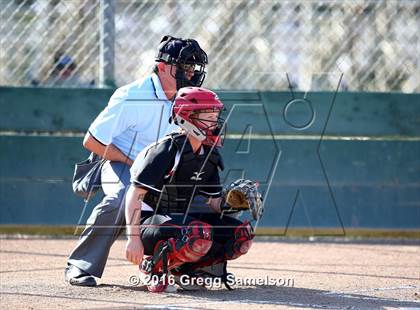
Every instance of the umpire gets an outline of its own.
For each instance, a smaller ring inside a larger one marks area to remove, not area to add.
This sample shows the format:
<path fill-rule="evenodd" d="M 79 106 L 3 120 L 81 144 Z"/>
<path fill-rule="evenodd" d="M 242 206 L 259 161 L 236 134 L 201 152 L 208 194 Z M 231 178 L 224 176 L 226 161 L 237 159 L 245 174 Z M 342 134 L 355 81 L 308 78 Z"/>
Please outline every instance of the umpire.
<path fill-rule="evenodd" d="M 158 48 L 155 66 L 151 75 L 117 89 L 111 97 L 105 109 L 101 112 L 90 126 L 83 142 L 83 146 L 90 151 L 97 154 L 106 159 L 101 171 L 101 179 L 104 196 L 102 200 L 93 210 L 81 235 L 77 245 L 68 258 L 65 274 L 65 281 L 72 285 L 87 286 L 96 286 L 96 281 L 94 277 L 101 277 L 112 245 L 121 233 L 125 227 L 124 206 L 124 198 L 126 189 L 130 184 L 130 174 L 129 169 L 137 155 L 141 151 L 148 145 L 177 128 L 177 126 L 168 122 L 171 115 L 172 103 L 179 88 L 186 86 L 201 86 L 205 77 L 205 67 L 208 62 L 206 54 L 195 40 L 176 38 L 169 36 L 164 36 Z"/>

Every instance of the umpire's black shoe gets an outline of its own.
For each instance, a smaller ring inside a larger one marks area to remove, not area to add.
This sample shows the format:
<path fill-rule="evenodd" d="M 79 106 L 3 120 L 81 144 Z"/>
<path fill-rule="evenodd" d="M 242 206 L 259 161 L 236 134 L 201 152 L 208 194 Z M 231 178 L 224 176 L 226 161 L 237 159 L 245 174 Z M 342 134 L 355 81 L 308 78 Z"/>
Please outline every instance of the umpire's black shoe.
<path fill-rule="evenodd" d="M 97 285 L 96 281 L 94 277 L 75 266 L 73 265 L 68 265 L 66 269 L 65 270 L 65 281 L 72 285 L 81 286 L 95 286 Z"/>

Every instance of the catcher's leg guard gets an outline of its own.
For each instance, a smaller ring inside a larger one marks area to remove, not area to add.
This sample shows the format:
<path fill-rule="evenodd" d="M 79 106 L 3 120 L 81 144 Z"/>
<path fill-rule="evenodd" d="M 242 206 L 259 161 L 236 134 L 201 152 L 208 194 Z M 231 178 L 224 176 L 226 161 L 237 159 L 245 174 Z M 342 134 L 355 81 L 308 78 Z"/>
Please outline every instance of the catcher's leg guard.
<path fill-rule="evenodd" d="M 208 252 L 212 245 L 212 229 L 209 224 L 199 221 L 191 221 L 187 227 L 182 227 L 179 236 L 166 240 L 162 240 L 157 243 L 155 247 L 154 254 L 143 261 L 141 268 L 146 273 L 163 273 L 187 262 L 196 262 Z"/>
<path fill-rule="evenodd" d="M 251 225 L 247 220 L 244 223 L 238 226 L 235 230 L 233 239 L 228 241 L 225 246 L 225 260 L 232 260 L 237 258 L 242 255 L 246 254 L 250 248 L 252 244 L 252 240 L 255 235 L 253 232 Z"/>
<path fill-rule="evenodd" d="M 247 253 L 252 244 L 252 240 L 255 236 L 253 232 L 251 224 L 247 220 L 245 222 L 237 226 L 234 231 L 233 235 L 224 245 L 214 241 L 211 250 L 201 259 L 197 263 L 193 264 L 188 264 L 189 269 L 193 270 L 209 266 L 226 262 L 228 260 L 232 260 L 237 258 Z"/>

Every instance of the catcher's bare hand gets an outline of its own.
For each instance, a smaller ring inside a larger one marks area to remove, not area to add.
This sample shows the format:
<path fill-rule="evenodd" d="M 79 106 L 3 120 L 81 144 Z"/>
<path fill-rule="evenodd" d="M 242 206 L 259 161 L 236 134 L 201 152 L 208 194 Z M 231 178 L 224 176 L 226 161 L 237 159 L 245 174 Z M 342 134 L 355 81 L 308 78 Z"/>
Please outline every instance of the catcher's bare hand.
<path fill-rule="evenodd" d="M 134 264 L 139 265 L 141 264 L 143 258 L 144 252 L 144 248 L 141 240 L 139 236 L 131 236 L 128 240 L 126 244 L 126 259 Z"/>
<path fill-rule="evenodd" d="M 221 213 L 221 209 L 220 204 L 221 206 L 222 198 L 220 197 L 216 198 L 209 198 L 208 202 L 207 202 L 210 208 L 217 213 Z"/>

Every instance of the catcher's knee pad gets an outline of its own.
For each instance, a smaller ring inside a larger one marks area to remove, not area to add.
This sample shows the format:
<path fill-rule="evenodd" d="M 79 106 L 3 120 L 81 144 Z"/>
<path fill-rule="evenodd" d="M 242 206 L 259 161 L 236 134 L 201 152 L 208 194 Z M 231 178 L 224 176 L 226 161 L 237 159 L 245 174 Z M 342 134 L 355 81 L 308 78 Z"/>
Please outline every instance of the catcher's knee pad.
<path fill-rule="evenodd" d="M 191 221 L 188 226 L 181 229 L 181 235 L 175 240 L 169 240 L 173 245 L 172 255 L 173 260 L 178 260 L 182 262 L 194 262 L 198 260 L 208 252 L 212 245 L 212 226 L 204 222 L 198 221 Z"/>
<path fill-rule="evenodd" d="M 235 230 L 233 239 L 226 243 L 225 260 L 232 260 L 237 258 L 242 255 L 246 254 L 250 248 L 252 244 L 252 240 L 255 236 L 252 229 L 251 224 L 247 221 L 239 225 Z"/>
<path fill-rule="evenodd" d="M 179 236 L 166 240 L 162 240 L 157 243 L 155 247 L 153 256 L 143 261 L 142 267 L 143 271 L 156 273 L 165 272 L 165 269 L 169 270 L 188 262 L 196 262 L 208 252 L 212 245 L 212 228 L 209 224 L 199 221 L 192 221 L 186 227 L 182 227 Z"/>

